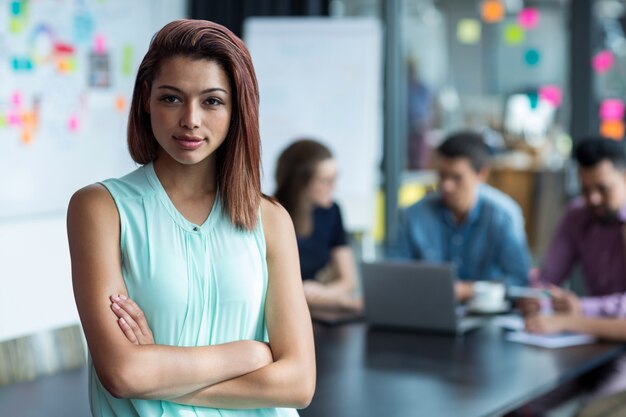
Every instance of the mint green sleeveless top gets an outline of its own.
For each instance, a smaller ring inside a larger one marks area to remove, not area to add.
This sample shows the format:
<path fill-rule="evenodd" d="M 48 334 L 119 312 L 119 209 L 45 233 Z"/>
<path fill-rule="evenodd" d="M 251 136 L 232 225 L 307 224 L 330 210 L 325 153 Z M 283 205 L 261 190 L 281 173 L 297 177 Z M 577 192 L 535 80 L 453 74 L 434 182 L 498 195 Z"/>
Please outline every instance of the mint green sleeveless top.
<path fill-rule="evenodd" d="M 155 173 L 154 166 L 150 163 L 121 178 L 107 180 L 102 183 L 112 195 L 119 213 L 121 228 L 120 244 L 122 257 L 122 272 L 129 295 L 144 311 L 157 344 L 177 346 L 201 346 L 221 344 L 239 340 L 268 341 L 264 314 L 267 283 L 266 247 L 260 216 L 254 231 L 243 231 L 235 227 L 223 211 L 218 197 L 205 223 L 201 225 L 191 224 L 173 205 Z M 291 417 L 299 415 L 295 410 L 282 408 L 247 410 L 235 410 L 188 406 L 160 400 L 117 399 L 110 395 L 98 379 L 90 357 L 89 391 L 92 414 L 97 417 L 175 417 L 208 416 L 243 417 L 262 416 Z"/>

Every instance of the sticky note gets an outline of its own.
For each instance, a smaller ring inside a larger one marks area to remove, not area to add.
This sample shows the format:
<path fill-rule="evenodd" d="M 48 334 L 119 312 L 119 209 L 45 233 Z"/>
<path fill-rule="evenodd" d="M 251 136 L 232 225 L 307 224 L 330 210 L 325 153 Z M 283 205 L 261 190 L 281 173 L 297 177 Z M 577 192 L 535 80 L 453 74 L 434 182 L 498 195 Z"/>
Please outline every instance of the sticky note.
<path fill-rule="evenodd" d="M 622 120 L 624 117 L 625 109 L 625 105 L 623 101 L 619 99 L 612 99 L 606 99 L 601 102 L 599 112 L 599 116 L 601 120 Z"/>
<path fill-rule="evenodd" d="M 466 19 L 460 19 L 457 25 L 457 39 L 459 43 L 466 44 L 475 44 L 479 42 L 481 38 L 481 25 L 478 20 L 474 19 L 464 18 Z"/>
<path fill-rule="evenodd" d="M 118 111 L 122 112 L 125 110 L 126 106 L 126 98 L 122 95 L 118 95 L 115 101 L 115 106 Z"/>
<path fill-rule="evenodd" d="M 605 137 L 617 140 L 623 140 L 625 128 L 624 127 L 624 122 L 620 120 L 606 120 L 601 122 L 600 130 L 600 134 Z"/>
<path fill-rule="evenodd" d="M 128 44 L 123 47 L 122 56 L 122 66 L 121 71 L 124 76 L 131 76 L 133 73 L 133 50 L 132 45 Z"/>
<path fill-rule="evenodd" d="M 533 109 L 537 109 L 539 101 L 539 97 L 538 93 L 534 92 L 527 94 L 529 100 L 530 108 Z"/>
<path fill-rule="evenodd" d="M 14 16 L 18 16 L 22 14 L 22 5 L 21 1 L 12 1 L 10 6 L 11 10 L 11 15 Z"/>
<path fill-rule="evenodd" d="M 19 91 L 14 91 L 11 95 L 11 103 L 14 107 L 18 107 L 22 105 L 23 99 L 22 93 Z"/>
<path fill-rule="evenodd" d="M 12 33 L 17 34 L 21 32 L 25 26 L 24 19 L 17 17 L 11 17 L 9 20 L 9 31 Z"/>
<path fill-rule="evenodd" d="M 4 114 L 0 113 L 0 128 L 3 128 L 7 126 L 7 118 Z"/>
<path fill-rule="evenodd" d="M 23 128 L 20 138 L 21 141 L 24 145 L 28 145 L 32 144 L 34 136 L 33 131 L 32 129 L 26 128 L 24 130 Z"/>
<path fill-rule="evenodd" d="M 68 123 L 68 128 L 71 132 L 75 133 L 79 130 L 80 124 L 78 116 L 74 115 L 73 115 L 69 118 Z"/>
<path fill-rule="evenodd" d="M 508 24 L 504 31 L 504 39 L 507 44 L 512 45 L 517 45 L 523 42 L 525 37 L 525 33 L 523 28 L 517 24 Z"/>
<path fill-rule="evenodd" d="M 91 14 L 86 12 L 75 15 L 73 21 L 73 31 L 74 41 L 82 45 L 87 45 L 91 39 L 93 34 L 94 26 L 93 18 Z"/>
<path fill-rule="evenodd" d="M 532 48 L 530 48 L 525 51 L 524 55 L 524 59 L 527 65 L 529 66 L 533 66 L 537 65 L 540 61 L 541 60 L 541 56 L 540 52 L 536 49 Z"/>
<path fill-rule="evenodd" d="M 21 119 L 20 115 L 17 110 L 12 110 L 7 114 L 7 118 L 9 126 L 16 127 L 21 125 Z"/>
<path fill-rule="evenodd" d="M 548 85 L 540 87 L 539 92 L 539 97 L 543 100 L 549 103 L 554 107 L 557 108 L 561 105 L 562 99 L 562 91 L 560 87 L 555 85 Z"/>
<path fill-rule="evenodd" d="M 534 8 L 525 8 L 520 11 L 517 17 L 518 22 L 521 27 L 527 30 L 536 28 L 539 22 L 540 18 L 540 13 L 538 9 Z"/>
<path fill-rule="evenodd" d="M 31 59 L 26 57 L 13 57 L 11 61 L 11 65 L 13 70 L 16 71 L 29 71 L 33 69 L 33 64 Z"/>
<path fill-rule="evenodd" d="M 106 41 L 103 35 L 101 34 L 97 34 L 94 40 L 94 51 L 98 54 L 102 54 L 106 53 Z"/>
<path fill-rule="evenodd" d="M 504 0 L 505 9 L 506 9 L 508 13 L 514 14 L 520 12 L 524 7 L 524 1 L 522 0 Z"/>
<path fill-rule="evenodd" d="M 603 50 L 595 55 L 592 60 L 592 66 L 595 71 L 600 74 L 604 73 L 608 71 L 613 67 L 614 61 L 614 57 L 612 53 L 607 50 Z"/>
<path fill-rule="evenodd" d="M 487 23 L 495 23 L 500 21 L 504 18 L 505 14 L 505 8 L 503 3 L 499 0 L 484 0 L 481 4 L 481 15 L 483 20 Z"/>

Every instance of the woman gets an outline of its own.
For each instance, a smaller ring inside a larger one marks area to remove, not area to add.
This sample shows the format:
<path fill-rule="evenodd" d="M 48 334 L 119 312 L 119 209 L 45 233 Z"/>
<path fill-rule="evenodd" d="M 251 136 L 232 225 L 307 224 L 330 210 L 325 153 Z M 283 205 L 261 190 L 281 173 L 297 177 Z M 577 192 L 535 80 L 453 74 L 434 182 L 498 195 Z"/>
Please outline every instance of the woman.
<path fill-rule="evenodd" d="M 207 21 L 181 20 L 169 23 L 155 35 L 140 66 L 135 83 L 128 128 L 130 156 L 142 167 L 122 178 L 109 180 L 79 190 L 71 199 L 68 212 L 68 227 L 75 298 L 90 351 L 90 401 L 93 416 L 293 416 L 310 402 L 315 386 L 315 367 L 311 325 L 299 275 L 296 238 L 287 212 L 260 194 L 260 148 L 258 124 L 258 90 L 251 59 L 243 43 L 225 27 Z"/>
<path fill-rule="evenodd" d="M 352 296 L 356 282 L 353 255 L 347 243 L 339 207 L 332 198 L 337 171 L 336 163 L 330 151 L 321 143 L 311 140 L 298 140 L 285 149 L 278 159 L 276 171 L 276 198 L 289 213 L 295 226 L 301 263 L 301 274 L 304 281 L 305 297 L 310 308 L 321 308 L 360 309 L 362 301 Z"/>

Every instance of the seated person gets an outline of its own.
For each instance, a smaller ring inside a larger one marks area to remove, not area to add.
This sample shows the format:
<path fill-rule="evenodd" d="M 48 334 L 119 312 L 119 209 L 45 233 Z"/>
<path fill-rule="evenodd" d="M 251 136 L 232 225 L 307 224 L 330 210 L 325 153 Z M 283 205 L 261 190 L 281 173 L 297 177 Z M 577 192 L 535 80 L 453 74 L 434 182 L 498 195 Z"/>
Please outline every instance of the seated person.
<path fill-rule="evenodd" d="M 599 338 L 617 341 L 626 341 L 626 232 L 626 157 L 622 143 L 602 138 L 590 138 L 581 141 L 574 149 L 574 157 L 578 164 L 578 174 L 583 196 L 572 201 L 565 210 L 555 232 L 535 285 L 549 286 L 553 315 L 541 314 L 541 301 L 531 299 L 520 300 L 518 306 L 526 318 L 527 331 L 539 333 L 551 333 L 567 331 L 591 334 Z M 590 378 L 575 382 L 576 390 L 586 391 L 593 398 L 602 398 L 626 388 L 626 357 L 622 357 Z M 572 292 L 555 286 L 565 282 L 575 264 L 581 264 L 588 296 L 580 297 Z M 545 401 L 546 405 L 553 406 L 563 399 L 556 397 Z"/>
<path fill-rule="evenodd" d="M 300 258 L 300 265 L 306 299 L 310 308 L 334 308 L 356 310 L 361 308 L 361 301 L 351 295 L 356 287 L 356 277 L 354 261 L 351 249 L 348 245 L 339 207 L 332 199 L 337 171 L 336 163 L 327 147 L 313 140 L 298 140 L 283 151 L 278 160 L 276 171 L 276 198 L 290 214 L 295 227 Z"/>
<path fill-rule="evenodd" d="M 390 247 L 389 254 L 391 258 L 414 259 L 436 262 L 451 262 L 456 266 L 458 281 L 455 287 L 457 299 L 463 301 L 473 297 L 473 280 L 499 280 L 508 285 L 525 285 L 530 263 L 524 228 L 524 220 L 519 205 L 508 196 L 484 183 L 488 176 L 488 150 L 480 134 L 463 130 L 450 136 L 437 149 L 437 167 L 439 178 L 439 189 L 405 210 L 401 217 L 396 241 Z"/>

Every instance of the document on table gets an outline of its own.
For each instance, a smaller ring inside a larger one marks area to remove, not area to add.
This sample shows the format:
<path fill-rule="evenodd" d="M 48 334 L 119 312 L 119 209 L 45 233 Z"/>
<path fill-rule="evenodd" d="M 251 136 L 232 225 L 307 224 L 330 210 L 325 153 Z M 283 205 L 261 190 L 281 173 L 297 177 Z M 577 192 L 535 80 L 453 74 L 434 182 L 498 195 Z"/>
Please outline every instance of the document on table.
<path fill-rule="evenodd" d="M 595 337 L 589 335 L 576 333 L 567 333 L 547 334 L 543 335 L 539 334 L 534 334 L 523 331 L 516 331 L 507 333 L 506 339 L 510 341 L 522 343 L 547 348 L 557 348 L 581 345 L 594 343 L 596 341 Z"/>

